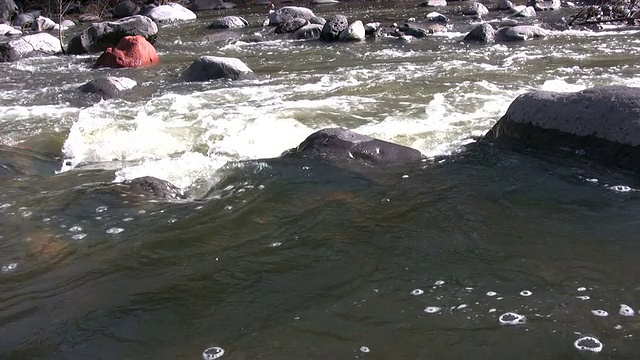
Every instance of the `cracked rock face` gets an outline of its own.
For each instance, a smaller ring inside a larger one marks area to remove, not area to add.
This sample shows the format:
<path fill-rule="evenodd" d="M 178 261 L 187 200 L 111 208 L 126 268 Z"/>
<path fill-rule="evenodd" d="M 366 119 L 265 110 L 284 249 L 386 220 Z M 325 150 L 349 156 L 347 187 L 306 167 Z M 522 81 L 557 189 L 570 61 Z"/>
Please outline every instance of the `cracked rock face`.
<path fill-rule="evenodd" d="M 10 41 L 6 43 L 0 44 L 0 62 L 9 62 L 31 57 L 47 56 L 62 53 L 62 48 L 59 40 L 54 36 L 47 33 L 39 33 L 37 34 L 29 35 Z"/>

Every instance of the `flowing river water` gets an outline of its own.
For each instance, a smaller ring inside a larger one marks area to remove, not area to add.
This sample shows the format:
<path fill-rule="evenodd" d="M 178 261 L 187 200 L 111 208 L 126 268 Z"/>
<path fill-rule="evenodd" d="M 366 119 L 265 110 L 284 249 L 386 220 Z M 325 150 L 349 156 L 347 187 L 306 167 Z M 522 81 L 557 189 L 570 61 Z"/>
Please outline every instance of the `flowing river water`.
<path fill-rule="evenodd" d="M 548 359 L 636 359 L 640 351 L 640 318 L 621 305 L 640 308 L 638 177 L 633 174 L 585 161 L 579 157 L 513 152 L 485 145 L 461 152 L 461 147 L 488 131 L 518 94 L 535 89 L 574 91 L 597 85 L 640 85 L 640 37 L 637 31 L 553 31 L 547 39 L 510 44 L 466 45 L 461 39 L 478 21 L 454 16 L 448 33 L 409 43 L 388 39 L 347 44 L 327 44 L 273 38 L 261 43 L 214 42 L 205 27 L 221 13 L 205 13 L 195 22 L 162 26 L 156 46 L 162 63 L 147 69 L 94 70 L 89 67 L 97 55 L 29 59 L 0 65 L 0 143 L 28 150 L 2 149 L 6 156 L 27 156 L 33 175 L 0 176 L 0 359 L 199 359 L 206 348 L 217 346 L 225 349 L 224 359 Z M 310 161 L 273 159 L 318 128 L 339 126 L 420 149 L 430 160 L 366 175 Z M 258 81 L 182 83 L 179 75 L 201 54 L 239 57 L 259 75 Z M 152 201 L 120 197 L 99 185 L 145 175 L 166 179 L 188 192 L 187 201 Z M 340 13 L 367 21 L 395 22 L 427 13 L 407 2 L 352 2 L 314 9 L 319 16 Z M 94 78 L 109 75 L 132 77 L 142 86 L 133 98 L 86 104 L 73 89 Z M 239 33 L 260 32 L 265 9 L 245 8 L 224 14 L 243 14 L 254 26 Z M 573 342 L 584 336 L 594 336 L 605 345 L 599 354 L 579 350 Z M 500 324 L 508 311 L 527 318 L 518 325 Z M 59 154 L 65 165 L 46 159 Z"/>

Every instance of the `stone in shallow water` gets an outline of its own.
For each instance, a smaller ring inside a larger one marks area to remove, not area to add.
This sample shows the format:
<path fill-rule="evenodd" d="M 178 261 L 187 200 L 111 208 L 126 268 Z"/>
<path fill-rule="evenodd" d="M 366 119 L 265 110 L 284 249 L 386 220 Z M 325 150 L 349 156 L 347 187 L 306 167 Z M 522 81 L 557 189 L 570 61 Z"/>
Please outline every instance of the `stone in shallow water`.
<path fill-rule="evenodd" d="M 227 78 L 233 80 L 253 80 L 258 78 L 249 67 L 243 62 L 236 58 L 207 56 L 203 56 L 198 59 L 187 69 L 183 75 L 183 79 L 188 82 L 199 81 L 206 81 Z"/>
<path fill-rule="evenodd" d="M 526 323 L 526 316 L 522 315 L 516 313 L 508 312 L 501 315 L 498 320 L 501 325 L 520 325 Z"/>
<path fill-rule="evenodd" d="M 219 347 L 211 347 L 203 351 L 202 355 L 202 359 L 205 360 L 212 360 L 217 359 L 223 356 L 225 352 L 225 350 Z"/>
<path fill-rule="evenodd" d="M 578 339 L 574 342 L 574 347 L 581 351 L 601 352 L 604 346 L 602 342 L 600 342 L 597 338 L 589 336 L 585 336 Z"/>
<path fill-rule="evenodd" d="M 58 54 L 62 52 L 62 48 L 60 44 L 59 39 L 47 33 L 39 33 L 37 34 L 29 35 L 4 43 L 0 44 L 0 62 L 7 62 L 16 61 L 24 58 L 45 56 Z"/>

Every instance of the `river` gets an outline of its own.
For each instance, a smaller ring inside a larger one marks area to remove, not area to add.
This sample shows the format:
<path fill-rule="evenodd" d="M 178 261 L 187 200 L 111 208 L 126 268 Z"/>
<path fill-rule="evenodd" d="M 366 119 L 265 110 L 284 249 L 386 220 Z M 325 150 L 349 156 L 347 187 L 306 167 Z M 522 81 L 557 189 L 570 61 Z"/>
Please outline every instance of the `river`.
<path fill-rule="evenodd" d="M 578 350 L 574 343 L 583 336 L 596 337 L 604 346 L 597 359 L 636 359 L 640 349 L 640 320 L 620 306 L 640 307 L 639 241 L 640 217 L 637 175 L 570 156 L 501 150 L 485 145 L 464 149 L 492 127 L 517 95 L 530 90 L 575 91 L 598 85 L 640 86 L 640 38 L 637 31 L 553 31 L 546 39 L 508 44 L 465 44 L 462 39 L 479 21 L 453 16 L 449 32 L 409 43 L 388 39 L 346 44 L 328 44 L 272 38 L 265 42 L 232 44 L 207 41 L 205 27 L 222 13 L 202 13 L 197 21 L 161 27 L 156 45 L 161 64 L 145 69 L 91 70 L 96 55 L 38 58 L 0 64 L 0 144 L 28 150 L 1 150 L 27 159 L 36 172 L 0 179 L 0 359 L 199 359 L 208 347 L 222 347 L 225 359 L 583 359 L 592 352 Z M 427 157 L 423 163 L 365 174 L 310 161 L 273 159 L 316 129 L 338 126 L 419 149 Z M 178 77 L 200 54 L 240 57 L 260 77 L 256 81 L 184 83 Z M 319 16 L 343 13 L 351 18 L 388 23 L 427 14 L 410 2 L 351 2 L 313 9 Z M 147 175 L 167 179 L 185 191 L 190 200 L 154 201 L 119 196 L 102 184 Z M 134 98 L 85 104 L 73 90 L 96 76 L 128 76 L 142 85 Z M 223 13 L 244 15 L 254 26 L 240 33 L 260 32 L 265 9 L 243 8 Z M 508 312 L 524 316 L 523 324 L 500 324 Z M 46 160 L 52 155 L 60 156 L 66 165 Z M 562 9 L 552 16 L 568 16 L 572 11 Z M 491 12 L 490 19 L 507 15 Z"/>

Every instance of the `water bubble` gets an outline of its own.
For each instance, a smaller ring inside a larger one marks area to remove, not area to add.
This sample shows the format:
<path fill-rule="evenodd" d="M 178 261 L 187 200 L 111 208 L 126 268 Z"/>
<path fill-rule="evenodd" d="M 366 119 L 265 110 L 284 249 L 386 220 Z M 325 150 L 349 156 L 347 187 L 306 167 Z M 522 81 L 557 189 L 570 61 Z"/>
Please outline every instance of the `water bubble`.
<path fill-rule="evenodd" d="M 439 286 L 445 284 L 445 281 L 443 280 L 439 280 L 435 282 L 434 285 Z"/>
<path fill-rule="evenodd" d="M 30 217 L 33 213 L 30 211 L 25 211 L 21 213 L 22 216 L 26 218 Z"/>
<path fill-rule="evenodd" d="M 574 347 L 581 351 L 589 351 L 599 353 L 603 348 L 603 344 L 597 338 L 589 336 L 585 336 L 578 339 L 574 342 Z"/>
<path fill-rule="evenodd" d="M 82 227 L 78 226 L 74 226 L 69 229 L 69 232 L 78 232 L 82 231 Z"/>
<path fill-rule="evenodd" d="M 233 206 L 229 205 L 228 205 L 223 208 L 226 210 L 232 210 L 233 208 Z"/>
<path fill-rule="evenodd" d="M 104 212 L 108 210 L 108 207 L 106 206 L 100 206 L 95 209 L 96 213 L 100 213 Z"/>
<path fill-rule="evenodd" d="M 621 304 L 620 307 L 619 313 L 620 315 L 630 317 L 635 315 L 635 311 L 629 306 L 625 304 Z"/>
<path fill-rule="evenodd" d="M 497 309 L 493 308 L 492 308 L 487 312 L 492 313 L 497 311 Z"/>
<path fill-rule="evenodd" d="M 125 230 L 122 228 L 114 227 L 107 230 L 106 231 L 107 234 L 119 234 L 123 232 Z"/>
<path fill-rule="evenodd" d="M 381 201 L 381 203 L 386 203 L 390 202 L 390 199 L 388 198 L 383 198 Z"/>
<path fill-rule="evenodd" d="M 360 349 L 361 352 L 365 353 L 369 353 L 370 351 L 370 349 L 366 346 L 361 346 Z"/>
<path fill-rule="evenodd" d="M 440 312 L 442 309 L 441 307 L 433 306 L 428 306 L 430 307 L 426 307 L 424 310 L 425 313 L 432 314 Z"/>
<path fill-rule="evenodd" d="M 584 295 L 580 296 L 576 296 L 577 299 L 584 300 L 589 300 L 590 298 L 590 296 Z"/>
<path fill-rule="evenodd" d="M 608 312 L 604 310 L 596 309 L 598 310 L 593 310 L 591 311 L 593 315 L 601 317 L 605 317 L 608 316 Z"/>
<path fill-rule="evenodd" d="M 497 293 L 493 291 L 490 291 L 486 293 L 486 295 L 492 297 L 497 295 Z"/>
<path fill-rule="evenodd" d="M 614 326 L 614 329 L 617 330 L 621 330 L 623 328 L 622 325 L 618 324 Z"/>
<path fill-rule="evenodd" d="M 210 347 L 203 351 L 202 355 L 202 359 L 205 360 L 212 360 L 217 359 L 223 356 L 225 352 L 225 350 L 219 347 Z"/>
<path fill-rule="evenodd" d="M 406 175 L 402 175 L 403 180 L 404 179 L 409 178 L 409 175 L 405 174 Z"/>
<path fill-rule="evenodd" d="M 577 291 L 582 292 L 587 290 L 586 287 L 581 287 L 577 288 Z"/>
<path fill-rule="evenodd" d="M 532 292 L 528 290 L 524 290 L 519 293 L 522 296 L 527 297 L 532 295 Z"/>
<path fill-rule="evenodd" d="M 134 220 L 134 218 L 130 217 L 126 217 L 128 218 L 123 218 L 122 221 L 125 222 L 129 222 Z"/>
<path fill-rule="evenodd" d="M 138 213 L 139 214 L 145 214 L 146 212 L 146 210 L 142 209 L 143 210 L 139 210 Z"/>
<path fill-rule="evenodd" d="M 410 294 L 414 296 L 418 296 L 424 294 L 424 291 L 421 289 L 415 289 L 411 291 Z"/>
<path fill-rule="evenodd" d="M 508 312 L 501 315 L 500 315 L 499 319 L 499 323 L 502 325 L 518 325 L 526 323 L 526 316 L 522 315 L 516 313 Z"/>
<path fill-rule="evenodd" d="M 270 244 L 269 247 L 278 247 L 282 245 L 282 243 L 280 242 L 274 242 Z"/>
<path fill-rule="evenodd" d="M 81 240 L 87 236 L 87 234 L 85 233 L 77 233 L 79 234 L 74 234 L 72 237 L 73 240 Z"/>
<path fill-rule="evenodd" d="M 10 264 L 2 266 L 0 269 L 1 274 L 2 273 L 5 273 L 13 271 L 17 269 L 18 264 L 16 263 L 10 263 Z"/>
<path fill-rule="evenodd" d="M 463 309 L 469 306 L 466 304 L 462 304 L 457 307 L 458 310 Z"/>
<path fill-rule="evenodd" d="M 609 186 L 608 189 L 609 189 L 616 192 L 629 192 L 633 190 L 631 187 L 623 185 L 616 185 L 614 186 Z"/>
<path fill-rule="evenodd" d="M 47 217 L 45 218 L 43 218 L 42 221 L 46 223 L 50 221 L 52 219 Z"/>

